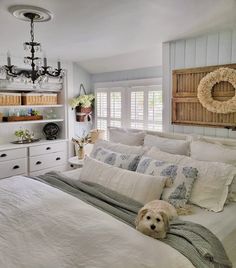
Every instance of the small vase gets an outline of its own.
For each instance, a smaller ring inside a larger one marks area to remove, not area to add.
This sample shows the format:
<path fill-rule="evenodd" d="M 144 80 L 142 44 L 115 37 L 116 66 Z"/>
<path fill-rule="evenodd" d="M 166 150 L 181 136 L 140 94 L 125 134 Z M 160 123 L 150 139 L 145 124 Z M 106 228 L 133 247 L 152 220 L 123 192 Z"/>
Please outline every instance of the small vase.
<path fill-rule="evenodd" d="M 78 150 L 78 159 L 83 159 L 85 154 L 84 147 L 79 147 Z"/>

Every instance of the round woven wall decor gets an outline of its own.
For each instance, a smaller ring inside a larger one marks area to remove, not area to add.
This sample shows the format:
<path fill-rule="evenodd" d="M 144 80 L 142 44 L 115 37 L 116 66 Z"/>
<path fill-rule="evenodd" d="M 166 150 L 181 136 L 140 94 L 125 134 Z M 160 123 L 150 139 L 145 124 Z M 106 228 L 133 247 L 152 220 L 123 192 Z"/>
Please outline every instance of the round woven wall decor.
<path fill-rule="evenodd" d="M 236 112 L 236 94 L 235 92 L 235 96 L 230 99 L 226 101 L 218 101 L 213 99 L 212 94 L 212 89 L 214 85 L 222 81 L 225 81 L 231 83 L 234 88 L 236 89 L 236 70 L 229 68 L 220 68 L 216 70 L 212 72 L 211 72 L 201 79 L 201 80 L 198 86 L 198 91 L 197 96 L 200 102 L 208 111 L 216 113 L 221 113 L 226 114 L 234 112 Z"/>

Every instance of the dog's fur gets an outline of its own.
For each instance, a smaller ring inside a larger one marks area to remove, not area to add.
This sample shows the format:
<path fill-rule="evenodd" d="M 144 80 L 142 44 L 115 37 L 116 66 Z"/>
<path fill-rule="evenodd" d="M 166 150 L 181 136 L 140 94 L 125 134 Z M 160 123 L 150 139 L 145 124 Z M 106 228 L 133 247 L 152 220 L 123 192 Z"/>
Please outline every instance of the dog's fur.
<path fill-rule="evenodd" d="M 165 201 L 161 200 L 155 200 L 148 203 L 143 207 L 139 210 L 138 215 L 135 222 L 136 228 L 139 231 L 147 235 L 157 239 L 162 239 L 166 237 L 167 232 L 169 228 L 169 221 L 178 217 L 178 215 L 176 209 L 172 205 Z"/>

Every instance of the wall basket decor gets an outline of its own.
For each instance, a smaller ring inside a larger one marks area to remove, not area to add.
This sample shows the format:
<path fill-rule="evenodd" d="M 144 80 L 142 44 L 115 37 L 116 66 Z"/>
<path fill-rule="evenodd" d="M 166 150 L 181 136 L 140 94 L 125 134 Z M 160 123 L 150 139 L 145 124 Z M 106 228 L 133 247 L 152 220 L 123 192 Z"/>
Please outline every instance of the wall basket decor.
<path fill-rule="evenodd" d="M 191 125 L 208 126 L 213 127 L 236 128 L 236 95 L 235 91 L 236 83 L 236 64 L 230 64 L 228 65 L 223 65 L 202 67 L 186 69 L 173 70 L 172 77 L 172 85 L 173 89 L 172 94 L 172 124 Z"/>

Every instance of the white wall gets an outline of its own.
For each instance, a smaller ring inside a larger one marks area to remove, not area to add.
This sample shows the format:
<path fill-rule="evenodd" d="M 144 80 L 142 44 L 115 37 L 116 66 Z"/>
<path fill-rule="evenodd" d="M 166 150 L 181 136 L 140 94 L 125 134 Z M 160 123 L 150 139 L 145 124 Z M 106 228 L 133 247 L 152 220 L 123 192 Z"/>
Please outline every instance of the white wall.
<path fill-rule="evenodd" d="M 92 75 L 92 83 L 109 82 L 123 81 L 130 80 L 143 79 L 150 78 L 154 78 L 161 77 L 162 75 L 162 66 L 158 66 L 156 67 L 151 67 L 143 68 L 128 70 L 120 71 L 110 72 L 95 74 Z"/>
<path fill-rule="evenodd" d="M 174 69 L 194 67 L 224 64 L 236 63 L 236 31 L 222 31 L 224 32 L 219 32 L 184 40 L 171 41 L 163 44 L 163 89 L 164 109 L 163 113 L 164 127 L 164 131 L 188 133 L 193 133 L 214 136 L 236 138 L 236 132 L 234 131 L 221 128 L 197 127 L 189 126 L 171 125 L 171 109 L 172 87 L 172 70 Z"/>

